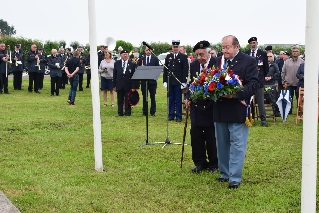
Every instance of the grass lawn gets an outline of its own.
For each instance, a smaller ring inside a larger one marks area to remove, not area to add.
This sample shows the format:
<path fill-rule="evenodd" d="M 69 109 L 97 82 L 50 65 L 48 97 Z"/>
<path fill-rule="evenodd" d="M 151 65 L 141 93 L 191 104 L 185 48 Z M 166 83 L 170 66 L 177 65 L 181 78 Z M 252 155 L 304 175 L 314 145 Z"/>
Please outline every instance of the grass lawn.
<path fill-rule="evenodd" d="M 259 120 L 250 128 L 247 157 L 246 157 L 242 184 L 238 190 L 229 190 L 226 183 L 218 183 L 214 181 L 218 174 L 207 173 L 194 174 L 189 170 L 193 167 L 190 145 L 185 146 L 183 169 L 180 168 L 181 145 L 168 145 L 162 149 L 163 144 L 144 146 L 146 135 L 145 118 L 142 114 L 142 101 L 134 107 L 130 117 L 117 117 L 117 105 L 112 109 L 110 99 L 107 107 L 102 107 L 103 103 L 101 95 L 101 111 L 104 172 L 95 172 L 94 166 L 92 111 L 91 89 L 86 89 L 82 92 L 77 92 L 76 107 L 71 107 L 66 103 L 69 86 L 60 92 L 60 96 L 50 97 L 50 78 L 45 78 L 44 90 L 39 94 L 27 92 L 28 79 L 23 79 L 23 91 L 13 91 L 11 78 L 9 82 L 11 95 L 0 94 L 1 121 L 0 134 L 0 188 L 21 212 L 237 212 L 300 212 L 301 192 L 301 169 L 302 123 L 295 125 L 295 108 L 285 124 L 279 117 L 275 124 L 270 119 L 268 128 L 261 127 Z M 166 94 L 161 77 L 158 84 L 156 117 L 149 117 L 149 143 L 166 141 Z M 184 123 L 169 122 L 169 137 L 172 142 L 182 142 Z M 186 143 L 190 143 L 188 124 Z"/>

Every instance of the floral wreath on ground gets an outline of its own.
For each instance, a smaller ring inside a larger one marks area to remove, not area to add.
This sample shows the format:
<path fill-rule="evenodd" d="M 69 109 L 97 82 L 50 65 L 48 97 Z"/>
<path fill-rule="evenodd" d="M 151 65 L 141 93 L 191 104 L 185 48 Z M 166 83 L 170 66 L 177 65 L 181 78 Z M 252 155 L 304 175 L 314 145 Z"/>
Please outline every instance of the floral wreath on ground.
<path fill-rule="evenodd" d="M 220 69 L 213 66 L 212 68 L 206 68 L 208 67 L 203 68 L 201 72 L 198 76 L 194 78 L 193 82 L 189 85 L 190 95 L 190 100 L 195 102 L 199 99 L 203 99 L 210 100 L 217 102 L 222 97 L 228 95 L 233 95 L 242 90 L 243 88 L 240 76 L 236 75 L 228 66 L 226 69 Z M 250 127 L 253 121 L 249 103 L 248 105 L 243 101 L 240 102 L 247 107 L 246 119 L 245 124 Z"/>

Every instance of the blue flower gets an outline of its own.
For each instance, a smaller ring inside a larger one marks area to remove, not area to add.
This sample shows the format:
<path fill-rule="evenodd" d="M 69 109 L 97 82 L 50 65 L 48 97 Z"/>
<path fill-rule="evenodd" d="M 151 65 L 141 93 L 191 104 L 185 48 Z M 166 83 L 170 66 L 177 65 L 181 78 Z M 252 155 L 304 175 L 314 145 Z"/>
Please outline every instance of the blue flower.
<path fill-rule="evenodd" d="M 217 83 L 217 88 L 220 89 L 224 86 L 220 83 Z"/>

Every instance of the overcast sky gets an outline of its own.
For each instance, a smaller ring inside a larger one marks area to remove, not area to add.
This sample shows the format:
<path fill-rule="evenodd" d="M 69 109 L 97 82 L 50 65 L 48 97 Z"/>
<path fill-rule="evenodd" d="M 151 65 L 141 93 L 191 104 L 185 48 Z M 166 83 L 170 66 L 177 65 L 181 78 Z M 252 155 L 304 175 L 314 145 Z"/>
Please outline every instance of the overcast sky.
<path fill-rule="evenodd" d="M 212 43 L 219 43 L 223 36 L 231 34 L 237 36 L 241 45 L 246 45 L 249 38 L 253 36 L 257 36 L 259 44 L 279 43 L 298 44 L 305 44 L 306 10 L 306 0 L 269 0 L 265 1 L 253 0 L 199 0 L 195 1 L 187 0 L 163 0 L 159 1 L 135 0 L 112 0 L 96 0 L 97 38 L 98 44 L 104 44 L 105 37 L 112 37 L 116 40 L 124 40 L 131 43 L 135 46 L 139 46 L 142 41 L 153 42 L 168 42 L 177 39 L 186 45 L 193 45 L 202 40 L 207 40 Z M 15 0 L 13 1 L 2 1 L 0 17 L 15 27 L 17 37 L 21 36 L 26 38 L 37 39 L 43 42 L 48 40 L 55 41 L 65 40 L 68 44 L 72 41 L 78 41 L 83 44 L 89 43 L 88 0 Z"/>

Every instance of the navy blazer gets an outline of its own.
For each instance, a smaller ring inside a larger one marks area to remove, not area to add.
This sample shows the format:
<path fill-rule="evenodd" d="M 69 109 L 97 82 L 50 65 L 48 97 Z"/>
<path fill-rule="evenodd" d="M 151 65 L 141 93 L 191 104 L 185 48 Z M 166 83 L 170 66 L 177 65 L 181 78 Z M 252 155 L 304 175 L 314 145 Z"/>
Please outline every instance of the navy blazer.
<path fill-rule="evenodd" d="M 159 61 L 157 57 L 156 59 L 156 57 L 152 55 L 150 59 L 150 63 L 148 64 L 146 64 L 146 56 L 142 56 L 139 60 L 137 64 L 139 66 L 159 66 Z M 157 81 L 155 80 L 149 80 L 148 83 L 151 84 L 157 84 Z M 142 83 L 144 82 L 146 81 L 142 81 Z"/>
<path fill-rule="evenodd" d="M 174 54 L 172 53 L 170 54 L 168 54 L 165 59 L 165 66 L 163 72 L 163 82 L 168 82 L 168 72 L 167 68 L 170 70 L 181 83 L 185 83 L 187 82 L 189 66 L 188 61 L 188 59 L 186 55 L 181 53 L 178 53 L 177 57 L 174 59 Z M 172 75 L 169 80 L 169 85 L 180 85 L 180 84 Z"/>
<path fill-rule="evenodd" d="M 128 92 L 129 91 L 132 89 L 137 89 L 138 87 L 137 82 L 135 81 L 131 81 L 131 79 L 135 71 L 135 64 L 134 64 L 129 60 L 126 62 L 129 64 L 127 64 L 125 72 L 123 72 L 122 64 L 122 60 L 118 60 L 114 63 L 113 78 L 113 87 L 117 87 L 116 88 L 117 91 L 123 90 Z"/>
<path fill-rule="evenodd" d="M 242 80 L 243 86 L 243 90 L 238 92 L 237 93 L 238 98 L 222 98 L 214 104 L 213 117 L 214 122 L 237 123 L 244 123 L 246 118 L 246 106 L 239 101 L 244 100 L 248 103 L 251 97 L 256 94 L 259 86 L 258 81 L 258 72 L 255 59 L 239 51 L 232 61 L 229 67 L 235 74 L 240 76 L 240 80 Z M 223 57 L 218 57 L 216 63 L 216 67 L 221 68 L 221 58 Z"/>
<path fill-rule="evenodd" d="M 265 80 L 264 79 L 267 75 L 269 71 L 269 66 L 268 62 L 267 53 L 264 51 L 260 49 L 258 49 L 255 57 L 258 68 L 259 87 L 259 88 L 263 88 L 265 84 Z M 249 50 L 245 52 L 248 56 L 249 55 L 251 54 L 251 50 Z"/>

